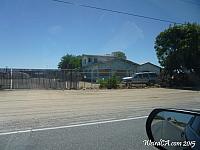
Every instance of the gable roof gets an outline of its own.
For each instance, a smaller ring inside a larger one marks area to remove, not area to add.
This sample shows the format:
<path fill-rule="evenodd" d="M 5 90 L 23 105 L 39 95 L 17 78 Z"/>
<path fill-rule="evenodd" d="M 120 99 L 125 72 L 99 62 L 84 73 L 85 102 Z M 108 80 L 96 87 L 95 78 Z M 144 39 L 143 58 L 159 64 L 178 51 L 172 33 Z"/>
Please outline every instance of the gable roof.
<path fill-rule="evenodd" d="M 83 67 L 84 68 L 98 65 L 104 64 L 108 64 L 112 62 L 119 61 L 133 65 L 135 65 L 139 66 L 140 65 L 136 63 L 129 60 L 122 59 L 115 57 L 116 58 L 105 62 L 99 62 L 91 64 L 89 64 Z"/>
<path fill-rule="evenodd" d="M 106 57 L 113 58 L 117 58 L 117 57 L 109 55 L 92 55 L 82 54 L 82 56 L 91 57 Z"/>
<path fill-rule="evenodd" d="M 115 56 L 107 55 L 88 55 L 84 54 L 81 56 L 94 57 L 107 57 L 112 58 L 116 60 L 124 61 L 124 62 L 136 65 L 140 65 L 139 64 L 126 59 L 119 58 Z M 106 63 L 113 61 L 114 60 L 108 60 L 110 61 L 102 62 L 97 63 L 97 64 Z"/>
<path fill-rule="evenodd" d="M 135 65 L 139 65 L 139 64 L 126 59 L 124 59 L 118 58 L 118 59 L 127 63 L 129 63 Z"/>
<path fill-rule="evenodd" d="M 141 66 L 148 64 L 152 65 L 156 67 L 161 68 L 161 67 L 156 65 L 149 62 L 147 62 L 140 65 Z"/>

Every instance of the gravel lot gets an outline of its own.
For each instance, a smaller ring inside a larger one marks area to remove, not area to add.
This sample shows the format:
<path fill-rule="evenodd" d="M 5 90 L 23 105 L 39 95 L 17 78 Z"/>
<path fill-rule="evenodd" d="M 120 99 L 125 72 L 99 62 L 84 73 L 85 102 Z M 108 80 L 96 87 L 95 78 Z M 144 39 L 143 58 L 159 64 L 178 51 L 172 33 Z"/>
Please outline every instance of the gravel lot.
<path fill-rule="evenodd" d="M 146 115 L 155 107 L 167 107 L 191 109 L 200 108 L 200 91 L 176 90 L 172 89 L 154 88 L 148 88 L 144 89 L 134 89 L 112 90 L 64 90 L 66 91 L 58 90 L 22 90 L 4 91 L 0 91 L 0 132 L 10 131 L 24 129 L 44 127 L 56 126 L 88 121 L 96 120 L 100 120 L 114 118 L 122 118 Z"/>

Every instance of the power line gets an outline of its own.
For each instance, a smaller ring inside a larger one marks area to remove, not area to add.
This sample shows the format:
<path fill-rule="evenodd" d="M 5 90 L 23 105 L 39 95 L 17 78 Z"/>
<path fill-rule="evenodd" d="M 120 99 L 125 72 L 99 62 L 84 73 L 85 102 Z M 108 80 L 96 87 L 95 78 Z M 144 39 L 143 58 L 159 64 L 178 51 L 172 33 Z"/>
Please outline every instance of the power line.
<path fill-rule="evenodd" d="M 181 23 L 169 20 L 163 19 L 152 17 L 141 15 L 136 14 L 122 11 L 114 10 L 105 8 L 99 7 L 88 5 L 82 4 L 78 4 L 67 1 L 59 0 L 52 0 L 52 1 L 66 4 L 70 5 L 74 5 L 86 8 L 94 9 L 108 12 L 116 13 L 126 15 L 137 17 L 156 21 L 171 23 L 174 24 L 184 24 L 182 23 Z"/>

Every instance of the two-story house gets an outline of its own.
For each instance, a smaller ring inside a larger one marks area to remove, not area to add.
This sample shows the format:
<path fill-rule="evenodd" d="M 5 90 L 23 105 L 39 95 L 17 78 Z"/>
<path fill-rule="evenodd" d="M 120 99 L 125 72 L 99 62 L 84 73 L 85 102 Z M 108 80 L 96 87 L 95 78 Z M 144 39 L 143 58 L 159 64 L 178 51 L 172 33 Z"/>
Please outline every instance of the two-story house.
<path fill-rule="evenodd" d="M 114 56 L 108 55 L 103 56 L 99 55 L 82 55 L 82 70 L 85 74 L 85 78 L 88 80 L 92 80 L 95 81 L 100 78 L 107 78 L 113 76 L 111 75 L 116 75 L 120 77 L 129 76 L 136 72 L 137 72 L 137 68 L 139 64 L 133 62 L 125 59 L 121 59 Z"/>

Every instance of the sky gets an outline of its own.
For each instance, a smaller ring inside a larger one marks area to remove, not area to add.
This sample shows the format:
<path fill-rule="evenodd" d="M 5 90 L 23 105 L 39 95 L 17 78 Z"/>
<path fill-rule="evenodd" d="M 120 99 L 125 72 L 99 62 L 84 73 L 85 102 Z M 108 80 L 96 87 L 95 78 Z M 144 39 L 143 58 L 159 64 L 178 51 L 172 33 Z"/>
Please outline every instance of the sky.
<path fill-rule="evenodd" d="M 159 65 L 154 46 L 155 39 L 158 34 L 169 27 L 170 23 L 156 21 L 152 20 L 98 10 L 80 7 L 78 4 L 84 4 L 137 14 L 152 17 L 169 20 L 176 22 L 193 22 L 200 23 L 200 2 L 197 0 L 73 0 L 69 1 L 74 3 L 77 5 L 70 5 L 49 0 L 0 0 L 0 68 L 8 67 L 17 68 L 43 68 L 52 69 L 56 68 L 62 56 L 66 54 L 80 55 L 85 54 L 103 55 L 108 54 L 114 51 L 123 51 L 129 60 L 141 64 L 147 62 L 151 62 L 157 65 Z"/>

